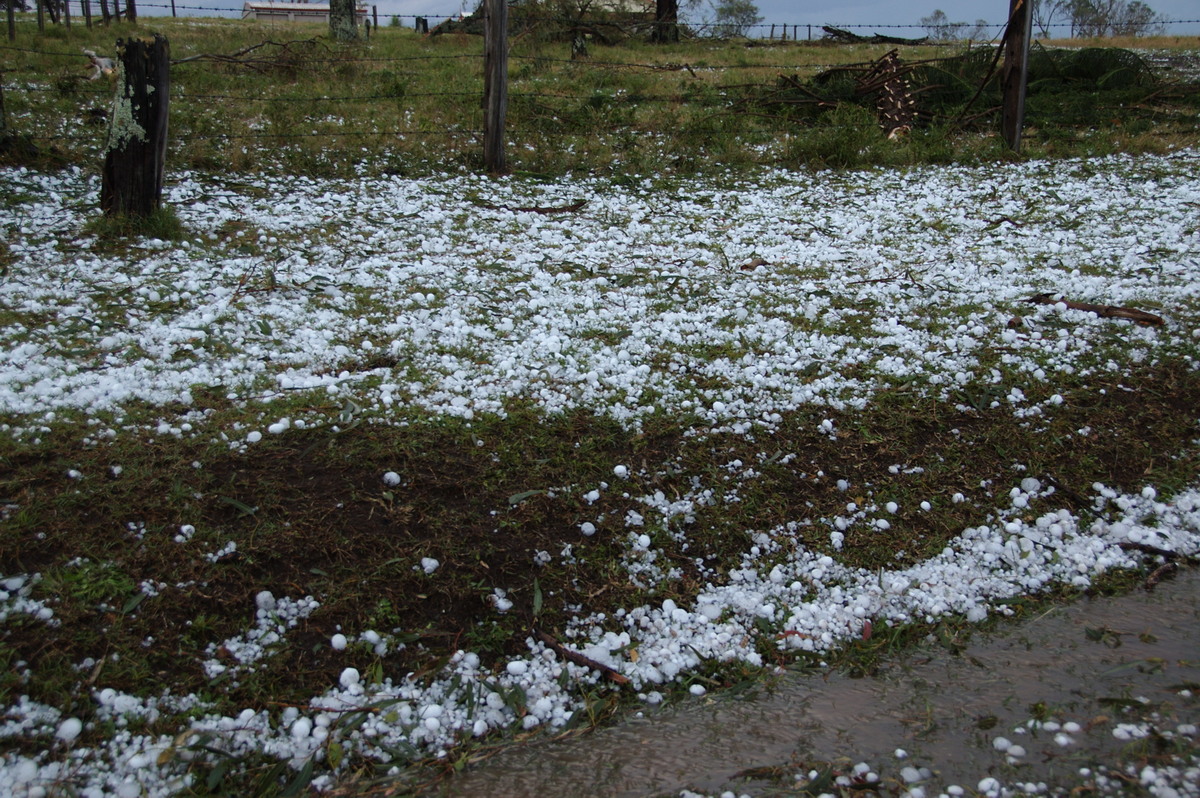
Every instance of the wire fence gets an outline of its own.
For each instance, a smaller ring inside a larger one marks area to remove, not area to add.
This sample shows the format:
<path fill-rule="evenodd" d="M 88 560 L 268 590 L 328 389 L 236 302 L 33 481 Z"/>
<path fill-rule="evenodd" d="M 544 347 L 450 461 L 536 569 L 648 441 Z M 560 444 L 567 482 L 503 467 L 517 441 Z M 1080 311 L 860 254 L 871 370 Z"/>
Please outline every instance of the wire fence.
<path fill-rule="evenodd" d="M 733 33 L 755 39 L 789 38 L 810 41 L 821 38 L 826 27 L 849 31 L 877 31 L 904 32 L 916 35 L 967 31 L 989 39 L 1004 30 L 1005 21 L 986 21 L 946 23 L 935 25 L 925 22 L 869 24 L 850 22 L 799 20 L 763 20 L 751 23 L 734 25 L 700 20 L 685 19 L 680 22 L 696 35 L 721 37 Z M 231 5 L 194 5 L 182 3 L 156 3 L 134 2 L 138 13 L 144 16 L 201 16 L 246 17 L 246 3 Z M 379 14 L 376 4 L 366 8 L 373 22 L 382 17 L 391 25 L 415 27 L 420 20 L 444 20 L 462 18 L 462 13 L 456 9 L 447 9 L 442 13 L 403 14 L 397 13 Z M 55 4 L 65 11 L 65 18 L 77 20 L 100 19 L 100 0 L 69 0 Z M 1134 35 L 1160 29 L 1170 32 L 1181 26 L 1200 24 L 1200 18 L 1185 19 L 1155 18 L 1150 20 L 1130 23 L 1128 32 Z M 1079 26 L 1075 21 L 1038 23 L 1037 28 L 1046 32 L 1061 30 L 1073 33 Z M 573 18 L 540 14 L 523 14 L 522 19 L 534 22 L 578 22 L 579 17 Z M 36 18 L 21 18 L 18 24 L 36 24 Z M 115 10 L 125 7 L 118 0 L 110 3 Z"/>
<path fill-rule="evenodd" d="M 172 67 L 171 151 L 198 165 L 247 160 L 251 144 L 263 153 L 288 142 L 308 145 L 316 158 L 344 157 L 353 148 L 407 152 L 437 140 L 437 155 L 474 165 L 484 126 L 481 108 L 483 61 L 482 51 L 380 54 L 363 47 L 332 48 L 313 39 L 289 43 L 308 47 L 291 61 L 270 67 L 309 74 L 341 71 L 349 75 L 337 92 L 308 80 L 289 79 L 276 85 L 265 84 L 238 59 L 218 61 L 197 53 L 177 60 Z M 514 77 L 508 96 L 514 110 L 507 136 L 515 151 L 560 157 L 574 147 L 580 163 L 602 148 L 636 151 L 647 141 L 661 140 L 659 156 L 679 157 L 684 146 L 710 153 L 723 145 L 719 138 L 735 127 L 749 149 L 775 148 L 804 124 L 793 115 L 765 112 L 747 100 L 778 92 L 781 77 L 866 68 L 871 61 L 811 57 L 815 54 L 864 53 L 833 49 L 759 48 L 755 59 L 716 64 L 612 58 L 613 50 L 597 50 L 607 57 L 568 58 L 566 42 L 557 48 L 535 47 L 532 41 L 514 43 L 510 67 Z M 103 149 L 112 86 L 84 78 L 87 61 L 79 50 L 63 45 L 36 47 L 0 44 L 0 111 L 9 97 L 9 120 L 38 144 L 66 147 L 81 157 L 94 157 Z M 18 54 L 61 61 L 63 67 L 52 75 L 30 75 L 5 64 Z M 943 42 L 934 47 L 932 57 L 911 63 L 934 63 L 961 51 L 961 42 Z M 862 125 L 861 118 L 820 122 L 826 133 Z M 627 78 L 631 74 L 678 73 L 675 83 Z M 554 74 L 571 75 L 567 90 L 554 88 Z M 179 6 L 178 10 L 218 10 L 211 7 Z M 410 30 L 402 35 L 414 41 L 422 41 Z M 662 58 L 680 57 L 666 47 Z M 448 75 L 453 85 L 438 85 Z M 275 54 L 262 57 L 268 67 Z"/>

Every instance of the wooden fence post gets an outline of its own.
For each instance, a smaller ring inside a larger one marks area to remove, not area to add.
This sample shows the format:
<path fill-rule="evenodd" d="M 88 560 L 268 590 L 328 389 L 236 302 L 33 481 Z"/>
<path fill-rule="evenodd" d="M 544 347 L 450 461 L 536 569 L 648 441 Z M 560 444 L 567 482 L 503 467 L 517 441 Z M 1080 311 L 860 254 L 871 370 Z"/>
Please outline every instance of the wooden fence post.
<path fill-rule="evenodd" d="M 1029 0 L 1010 0 L 1010 15 L 1004 38 L 1004 62 L 1001 73 L 1002 100 L 1001 133 L 1006 144 L 1015 152 L 1020 152 L 1022 130 L 1024 122 L 1028 60 L 1031 34 L 1032 16 L 1029 12 Z"/>
<path fill-rule="evenodd" d="M 100 206 L 107 215 L 148 216 L 160 207 L 164 177 L 168 122 L 169 80 L 169 47 L 166 39 L 157 33 L 153 40 L 135 39 L 117 42 L 117 50 L 121 76 L 110 121 L 102 179 Z"/>
<path fill-rule="evenodd" d="M 8 31 L 8 41 L 15 41 L 15 26 L 14 7 L 11 2 L 6 4 L 7 27 Z"/>
<path fill-rule="evenodd" d="M 484 95 L 483 99 L 484 115 L 484 161 L 486 170 L 492 174 L 501 174 L 507 171 L 505 152 L 505 125 L 507 106 L 507 0 L 484 0 Z"/>

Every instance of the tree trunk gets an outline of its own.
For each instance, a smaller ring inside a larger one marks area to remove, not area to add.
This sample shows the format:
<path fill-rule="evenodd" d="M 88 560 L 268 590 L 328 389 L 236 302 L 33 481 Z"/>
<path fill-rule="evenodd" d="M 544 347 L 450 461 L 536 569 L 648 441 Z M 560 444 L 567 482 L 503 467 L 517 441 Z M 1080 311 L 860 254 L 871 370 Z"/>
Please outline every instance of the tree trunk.
<path fill-rule="evenodd" d="M 339 41 L 356 41 L 358 37 L 356 0 L 330 0 L 330 29 L 332 38 Z"/>
<path fill-rule="evenodd" d="M 651 40 L 656 43 L 675 43 L 679 42 L 678 19 L 678 0 L 656 0 L 655 28 Z"/>
<path fill-rule="evenodd" d="M 100 204 L 106 215 L 148 216 L 160 207 L 164 177 L 168 119 L 169 77 L 169 47 L 166 39 L 157 33 L 152 41 L 138 39 L 117 42 L 122 80 L 111 116 L 103 172 Z"/>

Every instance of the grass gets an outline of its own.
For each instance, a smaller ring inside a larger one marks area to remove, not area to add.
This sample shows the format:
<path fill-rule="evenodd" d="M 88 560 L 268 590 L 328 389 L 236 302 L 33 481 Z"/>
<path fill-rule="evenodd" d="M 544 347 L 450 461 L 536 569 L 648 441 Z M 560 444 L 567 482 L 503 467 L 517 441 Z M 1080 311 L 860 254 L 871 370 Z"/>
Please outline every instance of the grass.
<path fill-rule="evenodd" d="M 1095 331 L 1095 360 L 1121 364 L 1088 379 L 1059 375 L 1026 391 L 1041 403 L 1053 389 L 1067 400 L 1035 425 L 1015 418 L 1003 400 L 1009 386 L 1030 384 L 999 350 L 983 352 L 998 381 L 957 385 L 943 401 L 924 385 L 887 379 L 885 388 L 861 411 L 819 409 L 783 413 L 770 436 L 711 430 L 685 410 L 648 414 L 636 429 L 584 408 L 553 415 L 531 397 L 509 397 L 501 411 L 465 419 L 331 401 L 315 390 L 258 404 L 274 375 L 238 393 L 224 385 L 194 386 L 191 407 L 129 403 L 109 417 L 60 412 L 52 421 L 4 415 L 0 439 L 0 574 L 37 574 L 30 596 L 52 607 L 57 626 L 14 612 L 0 629 L 0 706 L 26 697 L 95 723 L 81 743 L 100 743 L 116 721 L 101 717 L 90 690 L 101 686 L 143 697 L 196 694 L 206 702 L 204 713 L 302 707 L 355 666 L 370 682 L 410 675 L 432 681 L 456 650 L 479 653 L 486 669 L 524 651 L 533 627 L 566 637 L 572 618 L 667 600 L 686 604 L 738 566 L 754 535 L 780 545 L 778 558 L 800 545 L 870 571 L 912 564 L 936 554 L 1024 475 L 1048 481 L 1085 521 L 1094 510 L 1085 497 L 1093 484 L 1133 491 L 1154 483 L 1164 496 L 1190 485 L 1200 467 L 1195 410 L 1200 401 L 1194 342 L 1140 363 L 1126 358 L 1122 333 Z M 792 165 L 842 168 L 1006 158 L 983 121 L 975 129 L 953 129 L 944 119 L 898 143 L 880 136 L 871 109 L 847 101 L 805 120 L 796 114 L 745 112 L 778 100 L 775 81 L 782 65 L 807 79 L 845 63 L 863 63 L 886 48 L 688 43 L 667 49 L 632 42 L 591 48 L 592 62 L 567 63 L 564 44 L 522 40 L 512 61 L 515 178 L 539 187 L 547 175 L 594 171 L 642 188 L 648 210 L 691 198 L 683 187 L 691 173 Z M 479 41 L 459 35 L 419 39 L 411 31 L 381 28 L 368 44 L 331 44 L 317 28 L 272 28 L 215 20 L 147 20 L 137 31 L 165 31 L 180 62 L 175 68 L 170 169 L 221 170 L 230 196 L 257 194 L 255 170 L 311 176 L 478 168 Z M 227 314 L 267 307 L 250 336 L 283 349 L 291 332 L 274 324 L 268 307 L 257 300 L 305 303 L 320 311 L 329 278 L 297 279 L 297 260 L 332 245 L 357 256 L 388 254 L 367 240 L 345 240 L 354 220 L 332 218 L 286 234 L 231 219 L 213 231 L 185 231 L 173 211 L 133 224 L 96 218 L 80 241 L 51 242 L 71 257 L 88 246 L 121 257 L 116 271 L 142 290 L 89 275 L 87 316 L 65 322 L 56 306 L 0 306 L 0 327 L 70 357 L 96 356 L 95 331 L 117 332 L 131 313 L 168 319 L 185 303 L 172 274 L 144 274 L 148 240 L 198 239 L 196 257 L 245 256 L 238 274 L 213 274 L 215 283 L 236 284 Z M 54 29 L 2 50 L 12 126 L 56 163 L 95 164 L 103 128 L 79 127 L 110 89 L 81 80 L 81 47 L 106 51 L 124 30 Z M 1031 155 L 1157 150 L 1196 144 L 1192 98 L 1147 98 L 1064 126 L 1037 118 L 1029 136 Z M 834 653 L 811 656 L 781 651 L 782 629 L 764 620 L 754 644 L 768 666 L 812 667 L 823 661 L 860 675 L 932 634 L 952 649 L 970 632 L 961 618 L 875 628 L 874 634 Z M 795 280 L 815 286 L 836 266 L 780 263 L 761 297 L 746 297 L 745 310 L 799 329 L 862 338 L 880 311 L 877 301 L 846 294 L 817 323 L 788 294 Z M 689 374 L 696 408 L 732 388 L 725 367 L 770 352 L 771 342 L 733 336 L 732 318 L 713 318 L 711 340 L 659 354 L 654 369 Z M 317 597 L 321 604 L 272 649 L 269 665 L 209 678 L 202 664 L 235 664 L 220 643 L 247 633 L 257 593 Z M 190 759 L 191 795 L 299 793 L 312 775 L 263 756 L 224 753 Z M 694 307 L 745 267 L 736 230 L 713 244 L 712 286 L 672 277 L 668 262 L 612 271 L 612 290 L 654 292 L 665 306 Z M 329 374 L 385 369 L 400 386 L 418 379 L 410 352 L 350 356 L 325 366 Z M 247 338 L 219 319 L 178 345 L 179 362 L 226 354 Z M 608 722 L 633 700 L 601 687 L 586 687 L 578 729 Z M 707 663 L 689 678 L 711 687 L 740 690 L 764 676 L 742 664 Z M 360 331 L 388 324 L 394 298 L 347 286 Z M 414 786 L 487 755 L 495 738 L 462 745 L 448 760 L 406 772 Z M 631 581 L 626 518 L 637 512 L 659 558 Z M 1031 197 L 1010 225 L 1072 224 L 1049 200 Z M 321 421 L 247 447 L 230 445 L 281 416 Z M 578 330 L 578 340 L 619 348 L 632 329 L 621 322 Z M 698 484 L 712 490 L 684 514 L 649 509 L 638 497 L 696 497 Z M 136 732 L 176 734 L 181 718 L 201 709 L 129 721 Z M 935 338 L 971 316 L 958 306 L 914 325 Z M 835 367 L 873 380 L 873 365 L 814 363 L 791 377 L 819 379 Z M 257 64 L 218 64 L 202 54 L 235 52 L 268 39 Z M 576 280 L 610 272 L 610 263 L 554 264 L 554 270 Z M 505 273 L 507 252 L 465 253 L 479 269 Z M 6 278 L 23 249 L 0 241 L 0 273 Z M 1140 575 L 1111 576 L 1094 591 L 1127 589 Z M 373 630 L 391 642 L 384 654 L 356 637 Z M 468 343 L 440 351 L 467 363 L 478 355 Z M 849 518 L 840 550 L 828 530 L 836 517 Z M 374 762 L 352 761 L 347 768 L 366 779 L 377 775 Z M 895 501 L 889 530 L 867 523 Z M 45 746 L 36 735 L 13 743 L 30 755 Z M 1011 603 L 1018 616 L 1057 595 Z M 954 54 L 938 48 L 911 50 L 914 60 Z M 340 653 L 328 644 L 337 632 L 353 641 Z M 547 182 L 545 205 L 568 205 Z M 393 752 L 405 766 L 422 755 L 413 749 Z M 502 588 L 512 609 L 498 614 L 494 598 Z M 473 224 L 468 212 L 444 222 L 462 229 Z M 341 724 L 361 724 L 369 712 L 351 713 Z M 504 700 L 521 710 L 525 697 L 509 692 Z M 628 464 L 629 480 L 619 480 L 613 463 Z M 439 561 L 433 575 L 419 565 L 424 557 Z M 1091 268 L 1102 274 L 1114 266 L 1100 257 Z M 826 418 L 836 434 L 812 434 Z M 580 524 L 595 522 L 595 536 L 581 536 Z M 37 195 L 0 199 L 8 208 Z"/>
<path fill-rule="evenodd" d="M 749 530 L 774 530 L 799 517 L 828 518 L 844 513 L 847 500 L 866 506 L 899 503 L 890 534 L 862 524 L 847 529 L 844 549 L 834 552 L 820 526 L 794 540 L 854 566 L 872 570 L 911 563 L 935 554 L 973 518 L 972 505 L 993 503 L 992 491 L 1025 473 L 1056 481 L 1068 498 L 1088 492 L 1093 481 L 1130 491 L 1149 481 L 1166 491 L 1194 479 L 1200 456 L 1177 445 L 1196 435 L 1194 411 L 1200 380 L 1194 371 L 1170 365 L 1059 388 L 1070 400 L 1047 428 L 1034 433 L 1003 410 L 957 411 L 895 391 L 861 413 L 837 415 L 838 439 L 813 437 L 814 415 L 794 413 L 761 445 L 734 435 L 683 436 L 679 421 L 652 421 L 638 434 L 584 412 L 549 418 L 515 403 L 504 419 L 412 419 L 405 425 L 364 424 L 342 432 L 312 431 L 269 439 L 244 453 L 205 441 L 122 435 L 116 441 L 79 446 L 89 428 L 61 423 L 37 445 L 0 442 L 0 496 L 18 508 L 0 528 L 0 573 L 41 573 L 33 597 L 51 600 L 61 626 L 49 629 L 30 618 L 10 619 L 0 646 L 0 656 L 38 674 L 28 683 L 11 669 L 0 683 L 0 703 L 12 703 L 18 694 L 86 716 L 93 710 L 81 686 L 101 666 L 105 686 L 139 695 L 162 690 L 206 696 L 220 713 L 301 704 L 336 681 L 347 664 L 378 677 L 411 673 L 432 675 L 458 647 L 475 650 L 489 663 L 521 652 L 532 624 L 560 635 L 576 605 L 629 606 L 671 598 L 686 603 L 704 583 L 739 563 Z M 612 462 L 639 464 L 626 489 L 630 495 L 686 493 L 692 476 L 717 489 L 690 522 L 648 520 L 645 529 L 679 577 L 638 588 L 619 572 L 625 514 L 646 508 L 612 490 L 590 505 L 583 494 L 611 476 Z M 258 591 L 321 597 L 322 603 L 274 652 L 270 668 L 211 682 L 200 667 L 214 643 L 245 631 L 247 609 Z M 880 630 L 831 660 L 853 672 L 870 673 L 882 659 L 928 636 L 924 623 Z M 373 629 L 407 644 L 381 659 L 367 644 L 336 653 L 327 644 L 333 634 Z M 732 685 L 748 677 L 742 669 L 716 666 L 704 678 L 713 685 Z M 536 552 L 558 554 L 569 541 L 574 561 L 542 568 Z M 791 664 L 766 634 L 759 643 L 769 663 Z M 501 585 L 515 606 L 498 617 L 489 599 Z M 731 479 L 727 462 L 758 463 L 754 476 Z M 594 538 L 581 538 L 577 525 L 585 518 L 604 518 Z M 936 623 L 933 632 L 951 640 L 964 630 L 953 620 Z M 591 714 L 598 723 L 620 706 L 604 696 Z M 441 561 L 435 579 L 413 565 L 424 556 Z M 215 561 L 204 558 L 232 539 L 237 554 Z M 674 523 L 688 523 L 686 552 L 670 534 Z M 379 480 L 388 469 L 404 475 L 402 485 L 390 489 Z M 78 669 L 99 651 L 120 653 L 118 658 Z M 184 523 L 196 529 L 186 544 L 174 541 Z M 213 421 L 223 428 L 243 411 Z M 854 486 L 848 494 L 836 488 L 838 478 Z M 952 503 L 953 492 L 965 493 L 971 501 Z M 1145 386 L 1132 394 L 1118 384 Z"/>
<path fill-rule="evenodd" d="M 264 25 L 234 20 L 147 18 L 135 28 L 50 28 L 40 37 L 28 23 L 2 58 L 11 131 L 39 148 L 7 147 L 0 155 L 10 161 L 89 164 L 99 159 L 111 89 L 102 81 L 86 81 L 82 47 L 111 55 L 118 37 L 162 32 L 172 44 L 172 95 L 168 170 L 276 171 L 325 176 L 480 169 L 482 46 L 480 37 L 457 33 L 425 38 L 406 28 L 382 27 L 367 41 L 349 45 L 332 42 L 321 25 Z M 591 46 L 588 60 L 571 61 L 568 42 L 541 28 L 537 35 L 514 37 L 510 63 L 509 158 L 513 171 L 547 175 L 570 173 L 713 173 L 765 165 L 846 167 L 987 160 L 1007 157 L 995 133 L 998 98 L 993 87 L 967 111 L 966 106 L 982 77 L 989 51 L 946 45 L 903 48 L 926 119 L 909 136 L 891 142 L 877 129 L 873 97 L 854 94 L 855 70 L 884 54 L 891 45 L 829 45 L 818 42 L 771 42 L 759 46 L 699 39 L 665 47 L 630 38 Z M 1030 88 L 1025 153 L 1030 156 L 1166 150 L 1196 142 L 1194 77 L 1180 84 L 1167 73 L 1134 86 L 1102 84 L 1084 98 L 1077 84 L 1063 89 L 1039 79 Z M 1135 42 L 1195 59 L 1195 38 L 1166 37 Z M 805 88 L 797 94 L 781 76 Z"/>

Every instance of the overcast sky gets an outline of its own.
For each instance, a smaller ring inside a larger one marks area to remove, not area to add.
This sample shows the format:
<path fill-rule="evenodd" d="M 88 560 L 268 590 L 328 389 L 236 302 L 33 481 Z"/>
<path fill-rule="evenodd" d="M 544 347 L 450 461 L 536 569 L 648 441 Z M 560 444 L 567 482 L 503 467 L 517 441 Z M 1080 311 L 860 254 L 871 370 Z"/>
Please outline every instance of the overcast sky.
<path fill-rule="evenodd" d="M 775 24 L 870 26 L 919 25 L 920 20 L 940 8 L 955 22 L 974 22 L 981 19 L 999 26 L 1006 19 L 1010 0 L 843 0 L 837 3 L 796 0 L 756 0 L 765 24 Z M 458 13 L 461 9 L 472 10 L 479 0 L 366 0 L 367 4 L 375 4 L 381 17 L 392 14 L 409 15 L 427 15 L 431 21 Z M 1176 20 L 1200 20 L 1200 4 L 1195 0 L 1143 0 L 1163 17 Z M 242 4 L 236 0 L 176 0 L 179 5 L 213 6 L 240 9 Z M 1167 32 L 1174 34 L 1200 34 L 1200 22 L 1167 26 Z M 880 30 L 898 35 L 922 35 L 918 26 L 910 30 Z M 145 14 L 162 13 L 161 9 L 146 9 Z M 148 0 L 154 3 L 162 3 L 170 0 Z M 702 7 L 710 0 L 701 0 Z"/>

